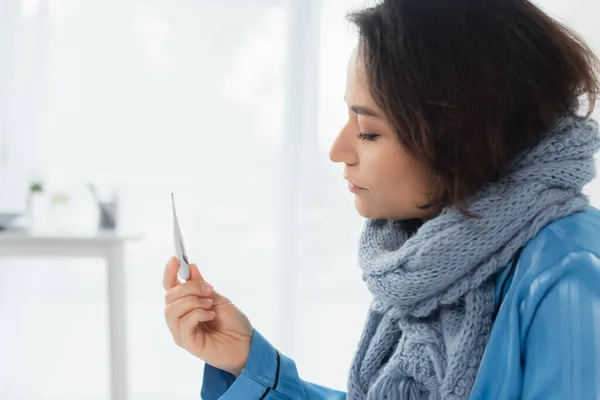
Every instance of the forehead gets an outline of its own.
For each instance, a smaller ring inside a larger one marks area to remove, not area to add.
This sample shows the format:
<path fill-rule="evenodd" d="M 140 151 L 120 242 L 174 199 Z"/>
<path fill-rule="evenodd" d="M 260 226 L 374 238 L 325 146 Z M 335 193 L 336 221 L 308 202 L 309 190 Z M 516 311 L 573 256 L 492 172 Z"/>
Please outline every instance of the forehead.
<path fill-rule="evenodd" d="M 365 105 L 374 105 L 368 86 L 368 81 L 362 60 L 360 54 L 359 46 L 356 46 L 350 56 L 347 67 L 346 88 L 345 98 L 348 104 Z"/>

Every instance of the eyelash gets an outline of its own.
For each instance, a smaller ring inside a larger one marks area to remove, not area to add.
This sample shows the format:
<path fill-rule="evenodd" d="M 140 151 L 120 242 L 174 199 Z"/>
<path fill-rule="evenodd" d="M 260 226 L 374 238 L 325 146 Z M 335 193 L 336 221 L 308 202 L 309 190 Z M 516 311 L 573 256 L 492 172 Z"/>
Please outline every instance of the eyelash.
<path fill-rule="evenodd" d="M 380 135 L 374 134 L 360 133 L 357 136 L 360 140 L 373 141 L 377 140 L 375 139 Z"/>

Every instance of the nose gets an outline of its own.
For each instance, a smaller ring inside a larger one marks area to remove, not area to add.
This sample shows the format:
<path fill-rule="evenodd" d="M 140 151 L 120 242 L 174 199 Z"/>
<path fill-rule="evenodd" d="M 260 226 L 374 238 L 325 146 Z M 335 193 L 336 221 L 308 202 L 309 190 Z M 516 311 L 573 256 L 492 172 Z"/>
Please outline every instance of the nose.
<path fill-rule="evenodd" d="M 329 156 L 330 160 L 337 163 L 342 162 L 348 165 L 353 165 L 358 163 L 358 156 L 352 140 L 352 133 L 350 128 L 347 124 L 340 132 L 334 141 L 330 149 Z"/>

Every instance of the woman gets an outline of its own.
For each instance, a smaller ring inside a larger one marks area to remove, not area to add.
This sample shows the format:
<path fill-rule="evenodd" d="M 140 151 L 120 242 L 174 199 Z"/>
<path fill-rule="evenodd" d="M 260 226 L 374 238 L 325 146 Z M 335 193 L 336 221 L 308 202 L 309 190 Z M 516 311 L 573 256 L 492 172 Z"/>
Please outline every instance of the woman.
<path fill-rule="evenodd" d="M 206 283 L 195 265 L 190 280 L 179 285 L 176 276 L 179 261 L 172 259 L 165 268 L 166 319 L 176 343 L 207 363 L 202 392 L 203 399 L 600 399 L 600 212 L 590 207 L 581 189 L 596 176 L 593 155 L 600 146 L 597 124 L 578 114 L 580 98 L 587 97 L 590 113 L 598 92 L 597 59 L 581 39 L 525 0 L 386 0 L 376 6 L 350 15 L 361 37 L 348 65 L 346 95 L 350 117 L 331 148 L 330 159 L 345 164 L 345 173 L 359 213 L 367 219 L 360 241 L 359 254 L 363 277 L 375 298 L 349 374 L 348 394 L 301 381 L 293 361 L 277 351 L 252 326 L 243 313 Z"/>

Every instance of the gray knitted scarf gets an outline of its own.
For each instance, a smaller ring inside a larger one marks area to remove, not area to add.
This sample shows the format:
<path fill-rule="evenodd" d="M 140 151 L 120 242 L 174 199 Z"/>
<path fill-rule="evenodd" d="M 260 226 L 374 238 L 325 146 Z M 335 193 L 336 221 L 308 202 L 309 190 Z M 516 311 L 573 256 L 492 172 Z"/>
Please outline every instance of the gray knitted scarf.
<path fill-rule="evenodd" d="M 507 265 L 517 250 L 536 235 L 546 224 L 584 209 L 588 204 L 587 197 L 582 194 L 582 187 L 595 177 L 594 154 L 600 146 L 597 123 L 592 120 L 581 121 L 564 117 L 543 141 L 515 158 L 506 177 L 499 181 L 485 186 L 469 202 L 469 212 L 482 218 L 468 220 L 454 207 L 445 208 L 439 216 L 417 227 L 410 221 L 384 220 L 367 220 L 360 240 L 359 259 L 365 280 L 374 298 L 350 373 L 348 395 L 349 400 L 370 400 L 467 399 L 470 395 L 491 328 L 495 301 L 494 275 Z"/>

